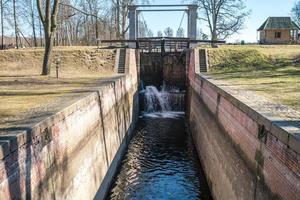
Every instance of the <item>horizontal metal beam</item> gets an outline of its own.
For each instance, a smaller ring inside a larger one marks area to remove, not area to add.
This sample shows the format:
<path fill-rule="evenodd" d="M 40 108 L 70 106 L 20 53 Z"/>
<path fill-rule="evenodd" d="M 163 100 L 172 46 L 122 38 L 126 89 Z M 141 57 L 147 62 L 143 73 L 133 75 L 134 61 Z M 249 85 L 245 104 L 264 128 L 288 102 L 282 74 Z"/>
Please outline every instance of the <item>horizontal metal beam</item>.
<path fill-rule="evenodd" d="M 140 7 L 182 7 L 195 6 L 199 6 L 196 4 L 160 4 L 156 5 L 133 5 L 131 6 Z"/>
<path fill-rule="evenodd" d="M 144 10 L 136 10 L 139 12 L 162 12 L 175 11 L 179 12 L 180 11 L 188 11 L 188 9 L 146 9 Z"/>
<path fill-rule="evenodd" d="M 139 37 L 138 40 L 155 40 L 159 41 L 164 39 L 165 40 L 175 40 L 173 39 L 178 40 L 189 40 L 189 38 L 187 37 L 171 37 L 165 36 L 167 37 Z"/>
<path fill-rule="evenodd" d="M 182 38 L 174 38 L 170 39 L 161 39 L 167 41 L 182 42 L 199 43 L 226 43 L 226 41 L 222 41 L 218 40 L 217 41 L 211 40 L 193 40 Z M 136 40 L 98 40 L 102 43 L 116 43 L 133 42 L 158 42 L 162 40 L 148 39 L 138 39 Z"/>

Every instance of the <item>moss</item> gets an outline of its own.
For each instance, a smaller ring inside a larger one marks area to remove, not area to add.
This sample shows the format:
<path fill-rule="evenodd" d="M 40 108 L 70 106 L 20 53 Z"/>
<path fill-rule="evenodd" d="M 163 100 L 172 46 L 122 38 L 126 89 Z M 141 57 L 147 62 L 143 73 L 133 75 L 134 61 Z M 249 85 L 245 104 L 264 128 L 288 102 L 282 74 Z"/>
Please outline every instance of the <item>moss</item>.
<path fill-rule="evenodd" d="M 263 167 L 264 163 L 264 158 L 261 152 L 262 151 L 256 150 L 255 155 L 255 159 L 260 166 Z"/>

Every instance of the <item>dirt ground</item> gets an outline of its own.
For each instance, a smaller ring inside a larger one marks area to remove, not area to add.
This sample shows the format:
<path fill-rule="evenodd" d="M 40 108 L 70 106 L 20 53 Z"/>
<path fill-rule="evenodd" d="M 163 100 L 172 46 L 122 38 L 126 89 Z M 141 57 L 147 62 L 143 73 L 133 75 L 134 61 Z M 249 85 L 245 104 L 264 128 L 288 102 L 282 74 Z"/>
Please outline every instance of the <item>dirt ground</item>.
<path fill-rule="evenodd" d="M 40 76 L 43 57 L 43 49 L 39 48 L 35 49 L 8 50 L 0 51 L 0 129 L 11 126 L 12 123 L 20 122 L 29 116 L 33 116 L 36 113 L 45 113 L 45 111 L 55 110 L 54 107 L 65 99 L 73 99 L 86 92 L 87 88 L 91 88 L 101 81 L 107 80 L 107 78 L 115 75 L 114 70 L 115 50 L 99 49 L 95 47 L 56 47 L 54 51 L 50 76 Z M 56 62 L 58 58 L 61 60 L 59 71 L 59 78 L 56 78 Z"/>

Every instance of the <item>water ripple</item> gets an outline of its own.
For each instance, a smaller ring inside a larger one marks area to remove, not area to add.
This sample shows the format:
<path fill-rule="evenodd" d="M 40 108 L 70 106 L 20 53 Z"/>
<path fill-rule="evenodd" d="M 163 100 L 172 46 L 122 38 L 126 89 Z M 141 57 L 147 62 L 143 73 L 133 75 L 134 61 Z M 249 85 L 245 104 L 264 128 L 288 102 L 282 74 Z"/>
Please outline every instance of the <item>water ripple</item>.
<path fill-rule="evenodd" d="M 108 199 L 178 199 L 182 200 L 187 199 L 211 199 L 198 159 L 197 154 L 194 148 L 191 138 L 185 130 L 184 115 L 178 115 L 174 117 L 161 118 L 157 117 L 152 112 L 151 116 L 144 116 L 139 122 L 134 136 L 132 139 L 127 152 L 122 162 L 122 166 L 110 193 Z"/>

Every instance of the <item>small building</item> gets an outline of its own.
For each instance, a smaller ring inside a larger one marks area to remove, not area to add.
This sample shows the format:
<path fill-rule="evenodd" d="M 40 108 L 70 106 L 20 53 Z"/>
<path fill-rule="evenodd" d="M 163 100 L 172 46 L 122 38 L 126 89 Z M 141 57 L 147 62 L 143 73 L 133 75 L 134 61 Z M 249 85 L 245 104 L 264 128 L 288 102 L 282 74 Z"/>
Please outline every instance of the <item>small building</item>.
<path fill-rule="evenodd" d="M 299 40 L 298 33 L 300 29 L 298 25 L 289 17 L 269 17 L 259 28 L 257 31 L 259 32 L 259 43 L 262 44 L 284 44 L 297 43 Z"/>

